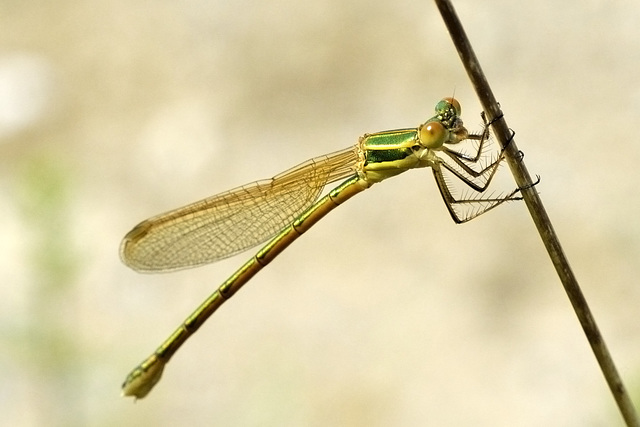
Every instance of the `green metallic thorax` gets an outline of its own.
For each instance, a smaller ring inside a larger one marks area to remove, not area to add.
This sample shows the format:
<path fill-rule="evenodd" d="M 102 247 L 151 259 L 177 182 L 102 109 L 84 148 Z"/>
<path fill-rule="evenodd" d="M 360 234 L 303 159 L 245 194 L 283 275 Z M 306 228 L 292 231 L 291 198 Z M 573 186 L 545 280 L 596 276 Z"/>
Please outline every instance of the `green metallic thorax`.
<path fill-rule="evenodd" d="M 429 166 L 429 163 L 422 160 L 427 150 L 419 144 L 418 128 L 385 131 L 371 134 L 366 134 L 360 139 L 361 161 L 361 171 L 369 182 L 378 182 L 413 168 Z"/>
<path fill-rule="evenodd" d="M 361 148 L 364 152 L 365 156 L 365 166 L 383 164 L 391 162 L 401 162 L 414 153 L 412 149 L 417 143 L 417 129 L 402 129 L 365 135 L 361 141 Z"/>

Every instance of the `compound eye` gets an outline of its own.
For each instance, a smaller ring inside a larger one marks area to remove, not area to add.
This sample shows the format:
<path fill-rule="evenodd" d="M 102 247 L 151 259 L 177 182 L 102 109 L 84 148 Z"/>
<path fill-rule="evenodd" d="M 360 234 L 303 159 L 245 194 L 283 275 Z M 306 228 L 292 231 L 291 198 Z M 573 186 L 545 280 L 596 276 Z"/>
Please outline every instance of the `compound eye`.
<path fill-rule="evenodd" d="M 442 114 L 448 112 L 452 107 L 455 111 L 455 115 L 460 117 L 461 113 L 461 106 L 459 102 L 454 98 L 450 97 L 446 97 L 439 101 L 435 109 L 437 114 Z"/>
<path fill-rule="evenodd" d="M 449 131 L 438 121 L 432 121 L 424 124 L 420 127 L 419 132 L 419 136 L 421 144 L 425 147 L 431 149 L 437 149 L 441 147 L 448 138 Z"/>

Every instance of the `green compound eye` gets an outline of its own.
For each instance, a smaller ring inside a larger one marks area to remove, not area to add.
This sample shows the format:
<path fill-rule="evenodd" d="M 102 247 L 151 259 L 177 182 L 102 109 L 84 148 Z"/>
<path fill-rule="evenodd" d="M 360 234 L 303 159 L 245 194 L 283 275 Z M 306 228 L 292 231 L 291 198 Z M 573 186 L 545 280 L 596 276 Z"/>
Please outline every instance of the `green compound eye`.
<path fill-rule="evenodd" d="M 435 108 L 436 114 L 446 113 L 452 106 L 455 112 L 456 117 L 461 115 L 461 106 L 459 102 L 454 98 L 450 97 L 446 97 L 439 101 Z"/>

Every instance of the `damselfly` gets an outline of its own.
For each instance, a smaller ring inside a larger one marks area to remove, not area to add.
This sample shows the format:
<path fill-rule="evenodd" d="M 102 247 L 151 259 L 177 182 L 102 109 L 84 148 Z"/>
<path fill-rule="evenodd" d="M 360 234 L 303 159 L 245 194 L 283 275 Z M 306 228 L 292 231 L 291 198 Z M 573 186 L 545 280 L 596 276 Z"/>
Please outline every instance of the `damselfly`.
<path fill-rule="evenodd" d="M 249 280 L 295 240 L 336 207 L 376 183 L 414 168 L 431 167 L 438 187 L 451 216 L 456 223 L 463 223 L 509 200 L 517 200 L 518 188 L 502 196 L 483 196 L 504 157 L 502 151 L 492 159 L 487 157 L 485 149 L 489 134 L 489 125 L 486 120 L 482 134 L 469 134 L 461 119 L 461 105 L 453 98 L 444 98 L 435 106 L 435 115 L 417 128 L 393 130 L 363 135 L 354 147 L 309 160 L 268 180 L 258 181 L 146 220 L 134 227 L 124 238 L 120 252 L 123 262 L 135 270 L 143 272 L 162 272 L 198 266 L 228 257 L 268 240 L 267 244 L 242 266 L 194 311 L 161 346 L 129 374 L 123 385 L 123 394 L 140 398 L 145 397 L 160 379 L 165 365 L 185 341 L 227 300 Z M 467 140 L 472 141 L 472 154 L 451 148 Z M 319 200 L 325 185 L 339 180 L 345 180 Z M 451 182 L 453 176 L 469 189 L 459 194 Z"/>

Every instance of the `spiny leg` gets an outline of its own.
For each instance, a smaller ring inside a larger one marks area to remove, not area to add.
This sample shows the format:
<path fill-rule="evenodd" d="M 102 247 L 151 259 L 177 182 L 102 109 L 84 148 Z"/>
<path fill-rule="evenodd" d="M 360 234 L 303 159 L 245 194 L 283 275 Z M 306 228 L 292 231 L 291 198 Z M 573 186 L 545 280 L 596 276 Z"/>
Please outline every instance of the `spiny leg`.
<path fill-rule="evenodd" d="M 513 131 L 504 149 L 501 150 L 497 158 L 485 166 L 479 172 L 471 168 L 463 162 L 447 147 L 442 150 L 449 158 L 441 158 L 442 164 L 445 168 L 454 174 L 468 186 L 479 192 L 483 192 L 490 183 L 500 164 L 504 158 L 506 150 L 515 135 Z M 447 163 L 447 159 L 453 160 L 454 164 Z"/>
<path fill-rule="evenodd" d="M 449 148 L 447 150 L 451 156 L 461 161 L 467 162 L 471 164 L 475 164 L 479 161 L 482 156 L 485 146 L 485 142 L 489 141 L 489 133 L 488 128 L 484 128 L 486 129 L 480 134 L 469 134 L 464 140 L 458 141 L 460 142 L 472 140 L 473 141 L 478 141 L 477 146 L 474 150 L 475 154 L 470 155 L 466 153 L 456 150 Z"/>
<path fill-rule="evenodd" d="M 469 176 L 473 178 L 478 178 L 486 174 L 494 168 L 503 158 L 502 151 L 496 159 L 490 162 L 486 165 L 482 165 L 482 170 L 476 170 L 470 167 L 467 163 L 462 160 L 456 155 L 457 153 L 451 150 L 447 146 L 441 151 L 445 154 L 465 173 Z M 447 165 L 452 168 L 454 168 L 450 165 Z M 461 170 L 457 172 L 462 173 Z"/>
<path fill-rule="evenodd" d="M 475 171 L 471 174 L 467 169 L 463 168 L 460 170 L 447 163 L 442 159 L 440 159 L 439 165 L 449 171 L 465 184 L 475 191 L 480 193 L 484 192 L 491 182 L 504 158 L 502 152 L 497 159 L 485 167 L 479 173 Z M 476 178 L 481 178 L 478 183 Z M 439 168 L 441 175 L 443 171 Z"/>
<path fill-rule="evenodd" d="M 467 140 L 474 140 L 479 141 L 475 151 L 475 155 L 471 155 L 455 150 L 448 148 L 447 150 L 449 155 L 455 160 L 465 161 L 474 164 L 478 163 L 482 155 L 485 142 L 489 140 L 490 132 L 490 125 L 495 122 L 496 118 L 490 122 L 487 121 L 484 112 L 482 112 L 481 117 L 483 121 L 483 128 L 481 134 L 469 134 L 468 137 L 461 141 L 460 142 Z"/>
<path fill-rule="evenodd" d="M 471 181 L 452 168 L 444 162 L 436 163 L 432 168 L 435 179 L 446 206 L 455 223 L 464 223 L 494 208 L 507 201 L 517 200 L 521 200 L 521 197 L 513 197 L 521 190 L 518 188 L 505 195 L 501 195 L 497 197 L 482 197 L 481 193 L 485 191 L 494 175 L 497 170 L 497 166 L 502 159 L 502 155 L 498 160 L 491 165 L 494 168 L 485 185 L 482 187 Z M 478 197 L 464 197 L 458 198 L 454 197 L 450 188 L 450 184 L 443 174 L 443 167 L 450 171 L 465 184 L 478 193 Z"/>
<path fill-rule="evenodd" d="M 471 167 L 478 164 L 483 154 L 486 147 L 485 142 L 489 140 L 490 136 L 490 126 L 502 117 L 501 115 L 487 122 L 486 115 L 482 111 L 481 115 L 483 122 L 483 131 L 479 134 L 472 134 L 463 140 L 457 142 L 462 142 L 466 140 L 475 140 L 479 141 L 476 150 L 475 155 L 471 156 L 465 153 L 453 149 L 449 147 L 445 146 L 443 150 L 460 168 L 473 177 L 478 177 L 482 175 L 495 164 L 493 160 L 490 164 L 479 171 Z M 511 135 L 504 148 L 500 149 L 500 155 L 496 161 L 499 161 L 515 136 L 515 132 L 511 130 Z M 520 150 L 518 161 L 520 161 L 524 155 Z"/>

